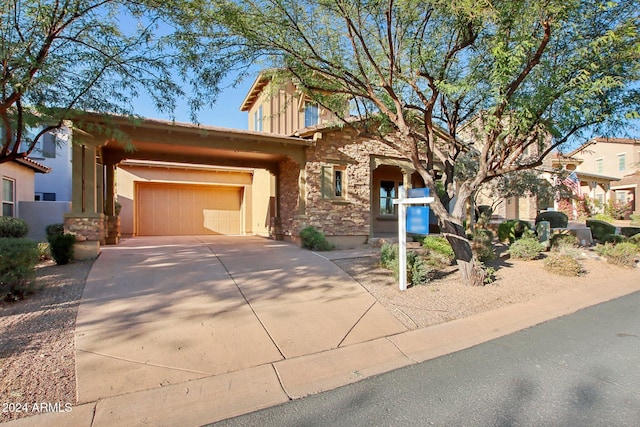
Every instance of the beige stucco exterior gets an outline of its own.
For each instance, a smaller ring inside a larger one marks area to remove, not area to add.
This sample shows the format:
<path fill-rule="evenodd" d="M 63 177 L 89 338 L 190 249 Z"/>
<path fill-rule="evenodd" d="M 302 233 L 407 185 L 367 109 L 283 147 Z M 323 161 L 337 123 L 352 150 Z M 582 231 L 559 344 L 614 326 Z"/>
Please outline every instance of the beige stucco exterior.
<path fill-rule="evenodd" d="M 20 217 L 19 206 L 19 202 L 24 201 L 34 201 L 35 194 L 34 187 L 34 183 L 35 173 L 47 173 L 49 168 L 31 160 L 27 159 L 21 159 L 19 160 L 0 163 L 0 177 L 11 182 L 13 186 L 14 196 L 14 209 L 13 216 Z M 7 201 L 11 195 L 4 195 L 4 185 L 0 184 L 0 201 Z M 0 210 L 0 217 L 2 214 L 2 210 Z"/>

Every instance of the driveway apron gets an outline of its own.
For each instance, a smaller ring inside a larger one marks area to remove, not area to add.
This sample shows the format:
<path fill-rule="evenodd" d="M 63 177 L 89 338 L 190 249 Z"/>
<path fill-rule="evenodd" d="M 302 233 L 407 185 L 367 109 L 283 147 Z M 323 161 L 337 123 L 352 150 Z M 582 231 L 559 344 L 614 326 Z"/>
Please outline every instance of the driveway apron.
<path fill-rule="evenodd" d="M 104 247 L 88 278 L 78 312 L 76 332 L 78 402 L 89 402 L 108 397 L 246 369 L 363 342 L 407 330 L 359 284 L 330 261 L 319 255 L 291 244 L 255 237 L 209 236 L 180 236 L 176 237 L 138 237 L 125 240 L 120 245 Z"/>

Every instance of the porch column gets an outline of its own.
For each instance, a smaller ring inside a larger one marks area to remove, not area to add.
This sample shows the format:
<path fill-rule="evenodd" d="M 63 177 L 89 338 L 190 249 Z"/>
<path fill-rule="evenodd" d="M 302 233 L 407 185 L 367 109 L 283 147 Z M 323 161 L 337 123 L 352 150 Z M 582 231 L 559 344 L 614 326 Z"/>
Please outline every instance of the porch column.
<path fill-rule="evenodd" d="M 116 164 L 105 163 L 104 167 L 105 175 L 105 190 L 104 213 L 106 217 L 107 227 L 106 229 L 105 244 L 117 244 L 120 236 L 120 219 L 116 211 L 115 196 L 116 198 L 115 185 L 115 174 Z"/>
<path fill-rule="evenodd" d="M 95 146 L 79 142 L 72 147 L 72 211 L 65 215 L 65 231 L 76 234 L 76 243 L 74 247 L 74 259 L 94 258 L 98 255 L 101 241 L 104 237 L 104 215 L 97 211 L 97 181 L 96 172 L 97 164 L 96 160 L 97 150 Z"/>
<path fill-rule="evenodd" d="M 405 168 L 401 168 L 401 172 L 403 177 L 403 184 L 404 188 L 408 190 L 412 188 L 411 176 L 412 176 L 413 171 Z"/>

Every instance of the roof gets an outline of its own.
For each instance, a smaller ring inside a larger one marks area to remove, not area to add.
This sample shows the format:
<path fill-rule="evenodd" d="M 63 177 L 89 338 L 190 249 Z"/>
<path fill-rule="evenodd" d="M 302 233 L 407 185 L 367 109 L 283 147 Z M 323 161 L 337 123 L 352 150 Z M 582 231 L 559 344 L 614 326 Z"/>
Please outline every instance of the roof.
<path fill-rule="evenodd" d="M 242 103 L 240 107 L 240 111 L 249 111 L 253 105 L 259 97 L 261 92 L 271 79 L 264 73 L 260 73 L 252 85 L 248 93 Z"/>
<path fill-rule="evenodd" d="M 49 173 L 52 169 L 42 164 L 28 158 L 19 158 L 14 160 L 16 162 L 34 170 L 35 172 L 40 173 Z"/>
<path fill-rule="evenodd" d="M 617 138 L 600 137 L 593 138 L 565 156 L 571 157 L 575 155 L 589 146 L 598 143 L 621 144 L 636 145 L 640 145 L 640 139 L 628 138 Z"/>

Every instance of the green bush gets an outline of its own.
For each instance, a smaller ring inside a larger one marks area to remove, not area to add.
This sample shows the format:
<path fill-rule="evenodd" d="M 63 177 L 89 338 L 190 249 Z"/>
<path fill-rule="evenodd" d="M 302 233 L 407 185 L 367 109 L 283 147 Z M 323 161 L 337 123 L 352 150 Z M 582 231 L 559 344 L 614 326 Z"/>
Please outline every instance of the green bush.
<path fill-rule="evenodd" d="M 427 262 L 431 265 L 435 266 L 450 265 L 455 259 L 455 255 L 453 250 L 446 238 L 438 236 L 428 236 L 423 239 L 422 244 L 423 249 L 425 250 L 429 259 Z"/>
<path fill-rule="evenodd" d="M 46 226 L 45 230 L 47 238 L 48 240 L 50 236 L 56 235 L 60 235 L 65 233 L 64 228 L 64 224 L 51 224 Z"/>
<path fill-rule="evenodd" d="M 606 235 L 615 234 L 616 229 L 613 225 L 603 221 L 595 219 L 586 219 L 586 226 L 591 229 L 592 237 L 600 242 Z"/>
<path fill-rule="evenodd" d="M 48 260 L 52 259 L 52 257 L 49 243 L 39 242 L 38 245 L 38 256 L 40 260 Z"/>
<path fill-rule="evenodd" d="M 578 276 L 584 272 L 582 265 L 574 258 L 568 255 L 557 253 L 550 253 L 545 259 L 543 263 L 545 268 L 552 273 L 565 276 Z"/>
<path fill-rule="evenodd" d="M 558 211 L 548 211 L 546 212 L 542 212 L 538 214 L 535 220 L 536 225 L 542 221 L 548 221 L 551 228 L 566 228 L 568 224 L 568 219 L 567 215 L 562 212 Z"/>
<path fill-rule="evenodd" d="M 509 220 L 502 223 L 498 225 L 498 237 L 501 242 L 505 242 L 508 241 L 512 243 L 516 240 L 521 238 L 526 231 L 531 230 L 531 225 L 529 222 L 520 220 Z"/>
<path fill-rule="evenodd" d="M 602 245 L 597 245 L 596 252 L 600 255 L 606 258 L 607 262 L 616 265 L 628 267 L 635 267 L 638 254 L 638 246 L 630 242 L 625 242 L 616 244 L 609 242 Z"/>
<path fill-rule="evenodd" d="M 25 238 L 29 231 L 27 223 L 24 220 L 13 217 L 3 216 L 0 219 L 0 238 Z"/>
<path fill-rule="evenodd" d="M 0 298 L 8 300 L 17 300 L 31 293 L 35 290 L 35 270 L 34 268 L 38 261 L 38 250 L 37 243 L 30 239 L 22 238 L 0 238 Z"/>
<path fill-rule="evenodd" d="M 625 241 L 625 240 L 624 236 L 615 234 L 607 234 L 599 241 L 602 243 L 621 243 Z"/>
<path fill-rule="evenodd" d="M 630 216 L 631 224 L 634 225 L 640 225 L 640 214 L 631 214 Z"/>
<path fill-rule="evenodd" d="M 640 246 L 640 234 L 637 234 L 632 236 L 627 239 L 628 242 L 637 245 L 635 246 Z"/>
<path fill-rule="evenodd" d="M 74 244 L 76 240 L 75 235 L 67 233 L 65 234 L 54 234 L 49 237 L 49 241 L 50 251 L 53 258 L 58 265 L 68 264 L 73 256 Z"/>
<path fill-rule="evenodd" d="M 428 282 L 430 278 L 430 268 L 419 254 L 413 251 L 407 251 L 407 283 L 410 283 L 415 286 L 424 284 Z M 399 279 L 399 249 L 397 244 L 384 243 L 381 249 L 381 256 L 380 263 L 382 267 L 393 271 L 393 275 L 396 281 Z"/>
<path fill-rule="evenodd" d="M 608 223 L 613 223 L 614 219 L 611 215 L 601 213 L 594 215 L 593 219 L 600 221 L 602 221 Z"/>
<path fill-rule="evenodd" d="M 565 234 L 566 233 L 557 233 L 552 236 L 550 240 L 550 245 L 552 250 L 559 251 L 565 247 L 575 247 L 579 246 L 578 238 L 574 235 L 569 233 Z"/>
<path fill-rule="evenodd" d="M 635 235 L 640 234 L 640 227 L 621 227 L 620 232 L 620 234 L 627 237 L 631 237 Z"/>
<path fill-rule="evenodd" d="M 318 251 L 325 251 L 332 250 L 334 247 L 326 238 L 324 234 L 313 226 L 308 226 L 300 231 L 300 236 L 302 243 L 302 247 L 308 249 Z"/>
<path fill-rule="evenodd" d="M 475 254 L 477 259 L 482 263 L 494 260 L 496 256 L 493 247 L 492 242 L 493 234 L 489 230 L 479 229 L 474 231 L 474 234 L 471 243 L 472 250 Z"/>
<path fill-rule="evenodd" d="M 539 256 L 541 252 L 545 250 L 545 246 L 536 239 L 532 238 L 522 238 L 512 243 L 509 248 L 509 253 L 511 257 L 515 259 L 526 260 L 526 261 L 535 259 Z"/>

